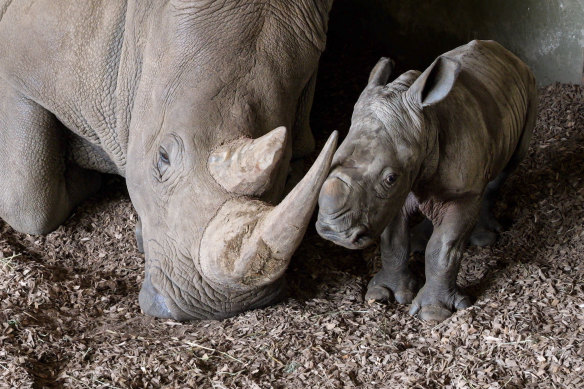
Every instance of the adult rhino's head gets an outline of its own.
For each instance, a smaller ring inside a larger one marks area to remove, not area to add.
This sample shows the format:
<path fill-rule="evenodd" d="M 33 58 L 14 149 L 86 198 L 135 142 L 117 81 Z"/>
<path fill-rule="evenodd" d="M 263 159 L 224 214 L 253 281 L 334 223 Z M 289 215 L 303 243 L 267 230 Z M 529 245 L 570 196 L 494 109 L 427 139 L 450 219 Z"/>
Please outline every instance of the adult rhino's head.
<path fill-rule="evenodd" d="M 266 305 L 281 297 L 283 286 L 282 276 L 302 238 L 317 201 L 318 192 L 328 172 L 336 144 L 336 134 L 332 135 L 314 164 L 302 181 L 282 200 L 292 150 L 293 130 L 302 92 L 315 72 L 324 43 L 329 1 L 310 7 L 311 2 L 277 2 L 269 5 L 258 2 L 176 1 L 167 2 L 155 13 L 159 19 L 153 22 L 144 50 L 143 65 L 132 116 L 126 176 L 132 202 L 141 220 L 146 263 L 145 276 L 139 298 L 142 311 L 153 316 L 182 320 L 226 317 L 245 310 Z"/>
<path fill-rule="evenodd" d="M 371 72 L 367 86 L 361 94 L 355 106 L 349 133 L 335 154 L 329 176 L 322 187 L 319 199 L 319 211 L 316 229 L 322 237 L 350 249 L 360 249 L 373 243 L 389 223 L 402 209 L 415 180 L 424 175 L 426 169 L 431 170 L 436 161 L 428 157 L 437 142 L 437 132 L 432 127 L 432 113 L 430 108 L 448 95 L 459 73 L 460 66 L 456 61 L 440 57 L 423 73 L 409 70 L 391 83 L 387 83 L 393 68 L 392 60 L 383 57 Z"/>

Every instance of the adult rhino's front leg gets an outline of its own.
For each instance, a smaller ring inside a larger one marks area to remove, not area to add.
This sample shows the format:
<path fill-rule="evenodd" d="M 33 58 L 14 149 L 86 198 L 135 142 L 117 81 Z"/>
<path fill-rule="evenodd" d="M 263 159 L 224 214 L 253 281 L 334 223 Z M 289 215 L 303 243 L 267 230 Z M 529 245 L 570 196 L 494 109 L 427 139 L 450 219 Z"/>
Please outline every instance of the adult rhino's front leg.
<path fill-rule="evenodd" d="M 481 199 L 478 195 L 476 198 L 450 202 L 438 214 L 442 214 L 442 219 L 437 224 L 428 243 L 425 254 L 425 268 L 426 282 L 415 298 L 410 309 L 410 315 L 418 314 L 422 320 L 442 321 L 451 316 L 454 310 L 463 309 L 471 305 L 471 300 L 458 289 L 456 282 L 463 250 L 466 241 L 473 228 L 479 212 Z"/>
<path fill-rule="evenodd" d="M 65 129 L 55 116 L 31 100 L 27 99 L 4 82 L 0 82 L 0 217 L 18 231 L 34 234 L 48 233 L 58 227 L 70 214 L 74 206 L 99 188 L 101 182 L 99 173 L 85 170 L 66 160 L 66 145 Z"/>

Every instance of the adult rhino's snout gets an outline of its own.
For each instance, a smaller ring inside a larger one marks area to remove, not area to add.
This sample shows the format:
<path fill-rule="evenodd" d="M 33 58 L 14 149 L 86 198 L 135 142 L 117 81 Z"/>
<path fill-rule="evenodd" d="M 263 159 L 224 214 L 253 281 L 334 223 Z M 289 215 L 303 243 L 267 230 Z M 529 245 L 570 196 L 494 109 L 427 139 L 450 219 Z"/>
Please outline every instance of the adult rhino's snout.
<path fill-rule="evenodd" d="M 345 210 L 350 194 L 350 187 L 343 181 L 336 177 L 329 177 L 325 182 L 321 189 L 318 202 L 319 204 L 319 213 L 324 216 L 332 216 Z"/>

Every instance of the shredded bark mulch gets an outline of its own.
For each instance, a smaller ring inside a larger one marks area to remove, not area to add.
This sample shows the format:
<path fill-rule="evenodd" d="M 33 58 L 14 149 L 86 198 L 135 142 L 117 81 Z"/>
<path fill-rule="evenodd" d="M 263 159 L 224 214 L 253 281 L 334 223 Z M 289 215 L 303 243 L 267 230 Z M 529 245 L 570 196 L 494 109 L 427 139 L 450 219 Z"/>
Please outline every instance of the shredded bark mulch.
<path fill-rule="evenodd" d="M 584 87 L 555 85 L 541 89 L 538 123 L 529 155 L 505 186 L 496 213 L 507 229 L 491 248 L 467 248 L 458 283 L 477 299 L 474 305 L 438 325 L 421 321 L 407 314 L 407 307 L 395 303 L 368 305 L 362 301 L 366 284 L 379 266 L 378 250 L 348 251 L 319 239 L 312 226 L 292 261 L 288 275 L 291 297 L 283 303 L 221 321 L 182 323 L 145 317 L 140 311 L 137 298 L 143 275 L 143 256 L 137 252 L 133 230 L 136 218 L 122 180 L 111 177 L 100 195 L 83 204 L 63 226 L 45 237 L 17 233 L 0 220 L 0 387 L 46 387 L 99 388 L 188 387 L 243 388 L 312 387 L 316 388 L 369 387 L 467 388 L 584 387 L 584 168 Z M 326 102 L 336 100 L 321 89 L 315 107 L 314 127 L 324 129 L 318 139 L 321 146 L 333 125 L 347 132 L 351 102 L 339 108 Z M 346 100 L 354 103 L 358 89 L 352 90 Z"/>

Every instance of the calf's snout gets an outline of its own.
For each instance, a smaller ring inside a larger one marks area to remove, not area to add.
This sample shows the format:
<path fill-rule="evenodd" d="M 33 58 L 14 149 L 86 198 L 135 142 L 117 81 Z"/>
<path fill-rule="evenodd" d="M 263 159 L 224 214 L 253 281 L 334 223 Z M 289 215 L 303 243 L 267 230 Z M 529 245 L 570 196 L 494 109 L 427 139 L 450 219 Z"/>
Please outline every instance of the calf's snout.
<path fill-rule="evenodd" d="M 331 177 L 326 180 L 321 189 L 318 202 L 319 204 L 319 212 L 323 215 L 332 215 L 341 211 L 345 210 L 350 194 L 350 187 L 343 181 L 336 177 Z"/>

